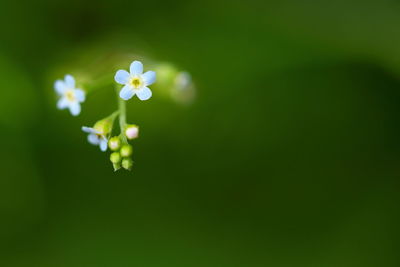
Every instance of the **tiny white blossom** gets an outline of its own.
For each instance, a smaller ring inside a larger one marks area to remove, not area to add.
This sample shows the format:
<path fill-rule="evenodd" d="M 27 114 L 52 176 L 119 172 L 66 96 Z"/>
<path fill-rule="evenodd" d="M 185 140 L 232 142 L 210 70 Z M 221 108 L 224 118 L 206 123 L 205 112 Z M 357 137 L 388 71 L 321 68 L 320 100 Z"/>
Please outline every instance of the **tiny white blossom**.
<path fill-rule="evenodd" d="M 148 71 L 143 74 L 143 64 L 139 61 L 133 61 L 130 66 L 130 72 L 123 70 L 117 70 L 115 77 L 115 81 L 120 84 L 124 85 L 119 94 L 122 99 L 127 100 L 131 98 L 136 94 L 140 100 L 145 100 L 149 99 L 152 95 L 151 90 L 147 86 L 153 84 L 156 80 L 156 73 L 153 71 Z"/>
<path fill-rule="evenodd" d="M 66 75 L 64 80 L 57 80 L 54 85 L 55 92 L 60 96 L 60 98 L 57 104 L 58 109 L 64 109 L 68 108 L 73 116 L 79 115 L 81 111 L 80 103 L 85 102 L 85 92 L 79 88 L 75 88 L 75 79 L 70 75 Z"/>
<path fill-rule="evenodd" d="M 88 138 L 88 142 L 92 144 L 100 147 L 101 151 L 106 151 L 107 149 L 108 144 L 108 140 L 104 133 L 93 128 L 83 126 L 82 129 L 84 132 L 89 133 Z"/>

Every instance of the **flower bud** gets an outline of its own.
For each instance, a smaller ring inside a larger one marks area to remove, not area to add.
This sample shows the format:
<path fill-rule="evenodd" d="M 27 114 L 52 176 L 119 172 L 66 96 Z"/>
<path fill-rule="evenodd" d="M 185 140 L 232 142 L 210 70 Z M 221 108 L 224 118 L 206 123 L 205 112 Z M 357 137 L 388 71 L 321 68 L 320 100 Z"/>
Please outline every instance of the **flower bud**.
<path fill-rule="evenodd" d="M 137 138 L 139 133 L 139 127 L 136 125 L 131 124 L 133 125 L 128 125 L 125 130 L 125 134 L 127 138 L 131 140 Z"/>
<path fill-rule="evenodd" d="M 130 158 L 126 158 L 122 160 L 122 167 L 127 170 L 131 170 L 132 166 L 133 166 L 133 162 Z"/>
<path fill-rule="evenodd" d="M 119 149 L 121 145 L 121 142 L 119 137 L 117 136 L 115 136 L 111 138 L 110 139 L 108 143 L 109 148 L 113 151 L 115 151 Z"/>
<path fill-rule="evenodd" d="M 97 131 L 103 134 L 103 135 L 107 135 L 111 132 L 113 125 L 113 120 L 109 118 L 107 118 L 102 120 L 101 120 L 95 123 L 94 127 L 93 128 Z"/>
<path fill-rule="evenodd" d="M 123 157 L 128 157 L 132 155 L 132 146 L 128 145 L 124 145 L 124 147 L 123 145 L 120 151 L 120 155 Z"/>
<path fill-rule="evenodd" d="M 119 153 L 118 152 L 115 152 L 111 153 L 110 157 L 110 161 L 114 164 L 119 164 L 121 161 L 121 157 Z"/>
<path fill-rule="evenodd" d="M 114 171 L 118 171 L 121 167 L 121 164 L 120 163 L 114 164 L 116 163 L 113 163 L 113 167 Z"/>

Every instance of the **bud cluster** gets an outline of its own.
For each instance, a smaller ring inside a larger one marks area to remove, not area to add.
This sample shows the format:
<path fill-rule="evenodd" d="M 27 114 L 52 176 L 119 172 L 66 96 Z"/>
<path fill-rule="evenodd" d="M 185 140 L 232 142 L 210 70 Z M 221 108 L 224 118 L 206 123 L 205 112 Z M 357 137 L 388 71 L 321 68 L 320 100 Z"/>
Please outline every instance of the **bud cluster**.
<path fill-rule="evenodd" d="M 128 144 L 127 140 L 131 140 L 138 137 L 139 130 L 138 126 L 134 125 L 127 125 L 123 134 L 120 134 L 123 136 L 115 136 L 109 139 L 108 144 L 109 148 L 113 151 L 110 156 L 110 160 L 112 163 L 115 171 L 119 170 L 121 167 L 127 170 L 131 170 L 134 161 L 130 157 L 132 156 L 133 150 L 132 145 Z"/>

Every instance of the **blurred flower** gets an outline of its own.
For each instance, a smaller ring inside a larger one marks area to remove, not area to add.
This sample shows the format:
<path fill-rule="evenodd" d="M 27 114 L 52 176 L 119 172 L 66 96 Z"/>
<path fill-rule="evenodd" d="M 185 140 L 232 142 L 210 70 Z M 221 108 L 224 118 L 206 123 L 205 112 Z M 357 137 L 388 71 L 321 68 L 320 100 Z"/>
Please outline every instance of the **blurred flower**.
<path fill-rule="evenodd" d="M 104 132 L 100 130 L 93 128 L 83 126 L 82 129 L 84 132 L 89 133 L 88 138 L 88 142 L 94 145 L 98 145 L 100 147 L 101 151 L 105 151 L 107 150 L 108 140 L 106 137 Z"/>
<path fill-rule="evenodd" d="M 175 83 L 178 88 L 180 89 L 184 89 L 190 86 L 192 82 L 191 74 L 185 71 L 181 71 L 183 72 L 179 72 L 175 79 Z"/>
<path fill-rule="evenodd" d="M 183 71 L 178 73 L 175 79 L 173 88 L 172 89 L 171 94 L 174 99 L 178 102 L 182 103 L 183 104 L 188 104 L 192 103 L 195 97 L 195 87 L 192 81 L 192 77 L 191 77 L 190 73 L 186 72 L 187 71 Z"/>
<path fill-rule="evenodd" d="M 149 71 L 143 74 L 143 64 L 139 61 L 133 61 L 130 66 L 130 73 L 124 70 L 118 70 L 115 76 L 115 81 L 120 84 L 124 85 L 120 92 L 120 97 L 125 100 L 129 100 L 131 98 L 136 94 L 140 100 L 146 100 L 150 98 L 152 94 L 151 90 L 147 87 L 155 82 L 156 78 L 156 73 L 153 71 Z"/>
<path fill-rule="evenodd" d="M 60 109 L 64 109 L 68 108 L 73 116 L 79 115 L 81 111 L 80 103 L 85 102 L 85 93 L 82 89 L 75 88 L 75 79 L 70 75 L 66 75 L 64 80 L 57 80 L 54 85 L 55 90 L 60 97 L 61 97 L 56 105 Z"/>
<path fill-rule="evenodd" d="M 160 64 L 155 65 L 154 68 L 157 73 L 157 84 L 154 85 L 153 90 L 158 90 L 157 94 L 165 97 L 172 98 L 176 102 L 180 104 L 187 105 L 191 104 L 195 100 L 196 94 L 196 88 L 190 73 L 186 71 L 180 71 L 177 67 L 170 63 L 165 62 Z"/>
<path fill-rule="evenodd" d="M 135 125 L 131 124 L 133 125 L 128 125 L 125 130 L 125 134 L 127 138 L 131 140 L 137 138 L 139 134 L 139 127 Z"/>

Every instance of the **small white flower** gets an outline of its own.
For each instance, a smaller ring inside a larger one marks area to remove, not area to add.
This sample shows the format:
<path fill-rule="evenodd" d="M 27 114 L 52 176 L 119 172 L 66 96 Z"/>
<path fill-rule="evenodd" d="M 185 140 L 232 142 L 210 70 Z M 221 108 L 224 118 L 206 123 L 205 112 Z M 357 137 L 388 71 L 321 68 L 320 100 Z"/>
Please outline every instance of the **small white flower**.
<path fill-rule="evenodd" d="M 75 88 L 75 79 L 70 75 L 66 75 L 64 80 L 57 80 L 54 85 L 55 92 L 60 96 L 60 98 L 57 104 L 58 109 L 64 109 L 68 108 L 73 116 L 79 115 L 81 111 L 80 103 L 85 102 L 85 92 L 79 88 Z"/>
<path fill-rule="evenodd" d="M 140 100 L 145 100 L 149 99 L 152 95 L 151 90 L 147 87 L 155 82 L 156 78 L 156 73 L 153 71 L 148 71 L 143 74 L 143 64 L 139 61 L 133 61 L 130 66 L 130 73 L 124 70 L 117 70 L 115 77 L 115 81 L 120 84 L 125 85 L 121 90 L 119 95 L 122 99 L 127 100 L 131 98 L 136 94 Z"/>
<path fill-rule="evenodd" d="M 88 138 L 88 142 L 92 144 L 100 147 L 101 151 L 106 151 L 107 149 L 108 144 L 108 140 L 106 136 L 102 132 L 97 130 L 93 128 L 83 126 L 82 129 L 84 132 L 89 133 Z"/>

